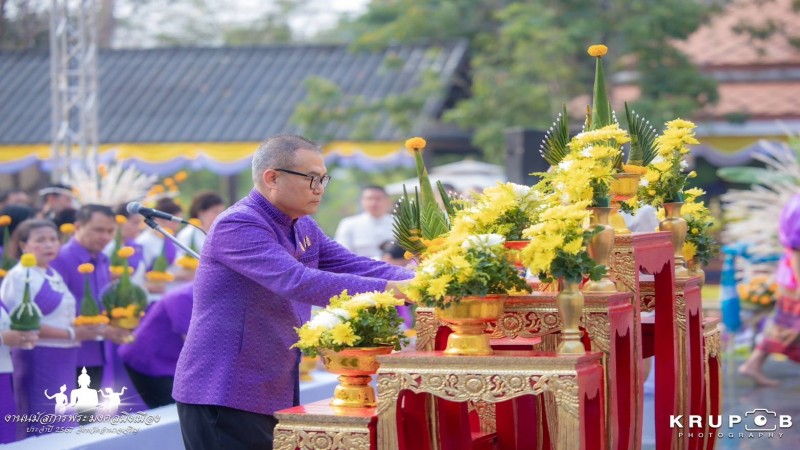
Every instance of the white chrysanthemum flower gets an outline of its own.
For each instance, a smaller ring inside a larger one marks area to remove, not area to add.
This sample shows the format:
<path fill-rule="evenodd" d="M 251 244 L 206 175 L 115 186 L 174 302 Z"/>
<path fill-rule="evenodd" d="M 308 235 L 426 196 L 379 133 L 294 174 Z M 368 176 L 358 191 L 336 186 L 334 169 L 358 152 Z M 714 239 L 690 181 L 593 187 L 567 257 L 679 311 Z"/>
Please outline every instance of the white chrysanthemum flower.
<path fill-rule="evenodd" d="M 332 329 L 337 325 L 344 322 L 341 318 L 330 311 L 324 310 L 317 313 L 314 317 L 309 323 L 309 328 L 322 328 L 330 330 Z M 337 309 L 335 312 L 344 311 L 343 316 L 349 318 L 349 314 L 345 310 Z"/>
<path fill-rule="evenodd" d="M 655 156 L 651 162 L 651 164 L 657 164 L 666 161 L 664 157 L 663 156 L 659 154 L 660 155 Z"/>
<path fill-rule="evenodd" d="M 573 162 L 572 160 L 562 160 L 558 165 L 559 169 L 566 171 L 570 170 L 571 166 L 572 166 Z"/>
<path fill-rule="evenodd" d="M 649 181 L 645 178 L 641 178 L 639 181 L 639 186 L 643 187 L 647 187 L 649 185 Z"/>
<path fill-rule="evenodd" d="M 684 170 L 688 168 L 688 162 L 684 160 L 681 160 L 680 162 L 680 166 L 681 170 Z"/>
<path fill-rule="evenodd" d="M 472 235 L 467 237 L 461 246 L 465 249 L 476 248 L 482 250 L 488 250 L 494 246 L 503 244 L 505 242 L 505 238 L 501 235 L 497 234 L 482 234 L 478 235 Z"/>

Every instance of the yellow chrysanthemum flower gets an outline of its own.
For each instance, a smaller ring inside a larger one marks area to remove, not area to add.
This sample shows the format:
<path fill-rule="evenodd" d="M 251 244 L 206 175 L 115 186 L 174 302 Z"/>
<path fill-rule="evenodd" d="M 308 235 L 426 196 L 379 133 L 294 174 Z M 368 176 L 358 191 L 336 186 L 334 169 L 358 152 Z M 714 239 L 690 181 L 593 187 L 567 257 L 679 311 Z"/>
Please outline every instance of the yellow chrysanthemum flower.
<path fill-rule="evenodd" d="M 595 44 L 597 45 L 593 45 L 588 48 L 587 52 L 590 56 L 597 57 L 601 57 L 607 54 L 608 50 L 608 47 L 604 45 L 600 44 Z"/>
<path fill-rule="evenodd" d="M 135 254 L 135 249 L 132 247 L 128 246 L 124 246 L 117 251 L 117 255 L 119 258 L 123 258 L 125 259 L 129 258 Z"/>
<path fill-rule="evenodd" d="M 125 216 L 121 215 L 116 215 L 115 218 L 116 223 L 120 225 L 127 223 L 127 219 Z"/>
<path fill-rule="evenodd" d="M 86 263 L 79 265 L 78 268 L 79 273 L 84 274 L 88 274 L 93 273 L 95 268 L 93 264 L 89 263 Z"/>
<path fill-rule="evenodd" d="M 644 175 L 647 171 L 647 168 L 643 166 L 624 164 L 623 165 L 623 170 L 625 173 L 636 174 Z"/>
<path fill-rule="evenodd" d="M 75 231 L 75 225 L 71 223 L 65 223 L 61 225 L 60 224 L 59 231 L 64 235 L 72 235 Z"/>
<path fill-rule="evenodd" d="M 407 149 L 411 152 L 422 151 L 426 146 L 426 140 L 420 137 L 415 137 L 410 139 L 406 140 L 405 145 L 406 149 Z"/>
<path fill-rule="evenodd" d="M 200 220 L 197 218 L 190 218 L 188 222 L 193 226 L 202 228 L 202 224 Z"/>
<path fill-rule="evenodd" d="M 411 252 L 407 251 L 405 251 L 403 257 L 405 258 L 403 259 L 409 260 L 413 258 L 413 254 Z"/>
<path fill-rule="evenodd" d="M 303 328 L 296 329 L 299 337 L 299 341 L 292 347 L 313 348 L 319 346 L 321 337 L 324 331 L 322 328 L 312 328 L 304 326 Z"/>
<path fill-rule="evenodd" d="M 687 241 L 684 243 L 683 250 L 683 254 L 684 258 L 688 261 L 695 257 L 697 253 L 697 246 L 692 242 Z"/>
<path fill-rule="evenodd" d="M 358 337 L 354 332 L 350 323 L 341 323 L 333 327 L 330 333 L 332 342 L 335 344 L 350 346 L 354 345 L 357 341 Z"/>
<path fill-rule="evenodd" d="M 4 215 L 0 216 L 0 226 L 8 226 L 11 224 L 12 220 L 10 216 L 8 215 Z"/>
<path fill-rule="evenodd" d="M 34 255 L 30 253 L 26 253 L 24 254 L 23 254 L 20 261 L 23 267 L 28 267 L 28 268 L 36 266 L 37 263 L 35 255 Z"/>

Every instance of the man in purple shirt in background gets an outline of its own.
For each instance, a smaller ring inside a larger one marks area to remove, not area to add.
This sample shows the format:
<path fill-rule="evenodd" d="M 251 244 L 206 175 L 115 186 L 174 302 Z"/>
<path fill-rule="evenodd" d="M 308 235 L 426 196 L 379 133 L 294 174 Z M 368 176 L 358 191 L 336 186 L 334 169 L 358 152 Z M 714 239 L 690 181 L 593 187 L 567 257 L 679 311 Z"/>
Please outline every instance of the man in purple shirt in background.
<path fill-rule="evenodd" d="M 290 347 L 298 339 L 293 327 L 299 327 L 310 305 L 326 306 L 331 297 L 346 289 L 353 293 L 398 288 L 414 275 L 407 270 L 353 254 L 326 236 L 309 215 L 316 212 L 329 178 L 320 150 L 313 142 L 298 136 L 278 135 L 259 145 L 252 162 L 254 188 L 250 194 L 221 214 L 212 227 L 203 248 L 195 280 L 193 310 L 188 334 L 177 365 L 173 394 L 176 401 L 185 447 L 190 450 L 207 449 L 272 448 L 273 430 L 277 422 L 273 412 L 299 404 L 298 370 L 299 353 Z M 305 305 L 296 309 L 296 301 Z"/>
<path fill-rule="evenodd" d="M 104 205 L 88 204 L 81 207 L 76 214 L 76 233 L 61 249 L 58 256 L 50 265 L 59 272 L 76 300 L 76 314 L 80 314 L 85 285 L 85 277 L 89 276 L 89 286 L 99 309 L 103 309 L 100 297 L 111 281 L 109 269 L 110 260 L 102 251 L 113 238 L 116 227 L 115 217 L 111 208 Z M 90 388 L 99 389 L 102 382 L 105 360 L 102 342 L 84 341 L 79 352 L 76 370 L 76 379 L 84 366 L 91 378 Z M 104 337 L 116 343 L 121 343 L 130 335 L 130 331 L 108 325 L 101 331 Z M 78 272 L 78 266 L 85 263 L 92 263 L 95 269 L 93 273 L 85 275 Z"/>

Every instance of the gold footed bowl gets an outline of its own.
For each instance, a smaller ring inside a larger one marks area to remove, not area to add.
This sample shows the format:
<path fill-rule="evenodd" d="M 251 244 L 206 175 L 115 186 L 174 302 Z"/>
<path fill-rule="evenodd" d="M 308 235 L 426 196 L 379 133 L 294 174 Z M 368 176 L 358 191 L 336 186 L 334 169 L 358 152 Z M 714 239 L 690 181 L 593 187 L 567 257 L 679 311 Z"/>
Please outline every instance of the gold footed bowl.
<path fill-rule="evenodd" d="M 457 303 L 451 304 L 450 308 L 442 309 L 436 308 L 437 317 L 453 331 L 448 338 L 447 345 L 444 353 L 451 356 L 460 355 L 480 356 L 493 354 L 488 335 L 484 333 L 487 323 L 498 320 L 502 314 L 504 309 L 505 294 L 492 294 L 484 296 L 468 296 L 463 298 Z"/>
<path fill-rule="evenodd" d="M 616 173 L 609 187 L 609 191 L 611 195 L 611 204 L 612 210 L 609 223 L 613 228 L 616 234 L 622 235 L 631 233 L 624 221 L 623 217 L 619 213 L 620 204 L 625 201 L 629 200 L 635 196 L 638 190 L 641 175 L 632 173 Z"/>
<path fill-rule="evenodd" d="M 394 346 L 381 346 L 379 347 L 361 347 L 345 348 L 338 352 L 330 349 L 318 349 L 325 367 L 329 372 L 340 375 L 338 379 L 340 384 L 335 387 L 333 400 L 329 404 L 334 407 L 376 407 L 376 401 L 374 389 L 369 384 L 371 380 L 371 375 L 376 374 L 379 366 L 376 356 L 390 354 Z"/>
<path fill-rule="evenodd" d="M 310 373 L 316 367 L 318 358 L 314 357 L 306 356 L 302 356 L 302 358 L 299 367 L 299 372 L 300 374 L 299 378 L 301 382 L 306 382 L 313 381 L 313 378 Z"/>

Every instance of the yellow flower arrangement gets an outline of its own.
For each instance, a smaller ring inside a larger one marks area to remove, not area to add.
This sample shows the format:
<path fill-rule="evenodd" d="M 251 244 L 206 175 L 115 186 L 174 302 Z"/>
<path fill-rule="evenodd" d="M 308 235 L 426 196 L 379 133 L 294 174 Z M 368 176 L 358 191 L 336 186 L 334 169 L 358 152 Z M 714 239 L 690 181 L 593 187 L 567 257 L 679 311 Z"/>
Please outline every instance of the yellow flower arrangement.
<path fill-rule="evenodd" d="M 684 198 L 683 191 L 687 179 L 697 175 L 693 172 L 683 174 L 688 165 L 683 157 L 690 152 L 688 145 L 699 144 L 694 134 L 695 125 L 691 122 L 679 118 L 666 123 L 666 130 L 655 139 L 657 155 L 647 167 L 647 170 L 640 182 L 640 186 L 637 196 L 642 202 L 658 207 L 667 202 L 681 202 Z"/>
<path fill-rule="evenodd" d="M 74 234 L 75 230 L 75 225 L 71 223 L 65 223 L 61 225 L 60 224 L 59 230 L 62 235 L 68 236 Z"/>
<path fill-rule="evenodd" d="M 10 329 L 20 331 L 32 331 L 40 329 L 40 323 L 42 315 L 41 311 L 37 305 L 32 301 L 30 291 L 30 268 L 36 266 L 37 261 L 35 255 L 27 253 L 21 256 L 20 264 L 27 269 L 24 285 L 24 289 L 22 301 L 11 310 L 9 314 L 11 320 Z"/>
<path fill-rule="evenodd" d="M 96 300 L 93 295 L 90 284 L 90 279 L 89 275 L 95 271 L 95 266 L 90 263 L 85 263 L 78 266 L 78 272 L 84 275 L 84 290 L 80 305 L 80 314 L 74 320 L 74 325 L 79 326 L 89 326 L 102 325 L 109 322 L 108 318 L 102 315 Z"/>
<path fill-rule="evenodd" d="M 486 188 L 482 193 L 468 200 L 462 200 L 458 201 L 463 207 L 454 218 L 451 230 L 451 234 L 465 237 L 469 235 L 480 234 L 498 234 L 504 236 L 507 241 L 522 240 L 522 230 L 529 226 L 533 212 L 539 203 L 539 193 L 529 187 L 513 183 L 497 183 L 497 185 Z"/>
<path fill-rule="evenodd" d="M 115 254 L 122 262 L 121 271 L 119 279 L 113 282 L 102 296 L 102 302 L 113 326 L 131 330 L 138 326 L 139 312 L 143 311 L 147 303 L 147 293 L 139 286 L 130 281 L 130 276 L 133 271 L 128 262 L 128 258 L 135 254 L 135 248 L 128 246 L 120 247 Z M 120 317 L 121 311 L 129 311 Z"/>
<path fill-rule="evenodd" d="M 465 237 L 451 233 L 434 252 L 426 252 L 425 257 L 417 268 L 413 280 L 402 289 L 409 299 L 424 306 L 446 308 L 467 296 L 484 296 L 490 294 L 505 294 L 511 291 L 530 291 L 528 286 L 515 267 L 509 256 L 509 250 L 504 247 L 505 238 L 497 234 L 470 235 Z"/>
<path fill-rule="evenodd" d="M 777 300 L 777 296 L 778 286 L 773 277 L 764 275 L 758 275 L 752 277 L 749 281 L 741 283 L 737 285 L 737 291 L 739 296 L 742 301 L 742 306 L 751 309 L 764 309 L 771 308 Z"/>
<path fill-rule="evenodd" d="M 350 296 L 346 290 L 339 295 L 332 297 L 326 309 L 315 312 L 314 317 L 300 328 L 295 328 L 299 339 L 292 347 L 299 348 L 306 356 L 316 356 L 319 349 L 330 349 L 337 351 L 351 347 L 391 346 L 398 350 L 409 341 L 399 327 L 404 321 L 397 312 L 396 307 L 404 303 L 387 292 L 368 292 Z"/>
<path fill-rule="evenodd" d="M 683 192 L 684 200 L 684 204 L 681 208 L 681 215 L 687 222 L 688 231 L 684 246 L 684 255 L 689 262 L 695 255 L 702 265 L 706 265 L 719 252 L 719 246 L 713 237 L 713 233 L 717 227 L 717 222 L 703 201 L 698 198 L 706 194 L 702 189 L 696 188 L 688 189 Z M 694 254 L 690 257 L 686 256 L 687 252 L 686 245 L 690 245 L 690 250 L 694 250 Z"/>

